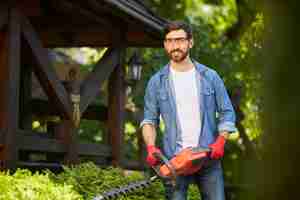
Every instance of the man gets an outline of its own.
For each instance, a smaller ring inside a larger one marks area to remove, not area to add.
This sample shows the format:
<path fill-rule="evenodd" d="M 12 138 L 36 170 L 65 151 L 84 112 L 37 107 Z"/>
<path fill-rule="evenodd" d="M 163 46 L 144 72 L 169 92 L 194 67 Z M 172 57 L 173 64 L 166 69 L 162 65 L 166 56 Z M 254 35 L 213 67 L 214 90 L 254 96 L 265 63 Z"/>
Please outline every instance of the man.
<path fill-rule="evenodd" d="M 201 189 L 201 195 L 203 200 L 224 200 L 224 185 L 221 164 L 220 160 L 224 153 L 224 146 L 229 134 L 235 131 L 235 114 L 231 103 L 222 80 L 215 71 L 191 59 L 189 55 L 189 51 L 193 46 L 193 42 L 192 31 L 189 25 L 179 21 L 168 23 L 165 33 L 164 47 L 171 61 L 152 77 L 148 83 L 145 94 L 144 115 L 144 119 L 141 124 L 143 137 L 147 147 L 147 156 L 146 160 L 149 165 L 153 166 L 157 164 L 157 160 L 152 154 L 156 152 L 162 152 L 155 146 L 156 132 L 156 128 L 159 123 L 160 115 L 165 123 L 165 132 L 163 136 L 163 154 L 170 159 L 180 151 L 185 148 L 198 146 L 211 148 L 210 159 L 200 171 L 188 176 L 180 176 L 177 180 L 176 187 L 166 187 L 167 195 L 167 199 L 178 200 L 186 200 L 188 186 L 193 180 Z"/>

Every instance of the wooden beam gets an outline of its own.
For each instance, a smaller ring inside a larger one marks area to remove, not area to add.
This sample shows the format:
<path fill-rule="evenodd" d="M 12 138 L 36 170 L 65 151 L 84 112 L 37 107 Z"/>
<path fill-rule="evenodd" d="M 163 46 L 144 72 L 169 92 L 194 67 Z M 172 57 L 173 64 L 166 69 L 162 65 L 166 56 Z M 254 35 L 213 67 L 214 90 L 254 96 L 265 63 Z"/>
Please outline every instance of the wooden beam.
<path fill-rule="evenodd" d="M 154 16 L 148 12 L 142 9 L 138 9 L 130 3 L 109 0 L 110 1 L 101 1 L 101 2 L 94 0 L 79 1 L 63 0 L 53 0 L 52 2 L 56 9 L 63 13 L 71 16 L 74 15 L 74 10 L 77 10 L 76 15 L 79 15 L 87 19 L 92 19 L 101 25 L 111 27 L 111 30 L 118 30 L 115 28 L 120 26 L 114 26 L 120 21 L 122 27 L 125 23 L 127 27 L 130 24 L 136 25 L 137 24 L 144 26 L 143 30 L 147 31 L 147 34 L 154 38 L 158 39 L 161 38 L 163 29 L 166 22 L 165 21 Z"/>
<path fill-rule="evenodd" d="M 79 151 L 79 155 L 82 156 L 86 155 L 87 156 L 96 156 L 111 157 L 111 147 L 107 145 L 102 144 L 90 143 L 79 143 L 78 145 Z"/>
<path fill-rule="evenodd" d="M 42 137 L 41 134 L 42 133 L 25 131 L 20 131 L 19 130 L 20 134 L 18 134 L 18 142 L 19 150 L 22 151 L 36 151 L 48 153 L 48 152 L 57 153 L 65 153 L 66 149 L 64 145 L 59 141 L 55 139 Z"/>
<path fill-rule="evenodd" d="M 29 16 L 36 16 L 34 17 L 40 16 L 42 12 L 41 5 L 41 0 L 18 0 L 17 7 L 24 15 Z"/>
<path fill-rule="evenodd" d="M 65 0 L 54 0 L 55 3 L 56 1 L 56 8 L 58 9 L 62 9 L 64 13 L 65 12 L 66 12 L 70 15 L 74 15 L 74 11 L 76 10 L 76 15 L 80 15 L 84 18 L 86 18 L 90 20 L 92 20 L 98 23 L 98 27 L 100 24 L 100 26 L 105 25 L 107 28 L 108 26 L 110 30 L 114 30 L 114 28 L 113 24 L 109 21 L 94 13 L 90 10 L 89 9 L 85 9 L 83 6 L 77 5 L 77 3 L 73 1 Z"/>
<path fill-rule="evenodd" d="M 126 16 L 130 16 L 134 19 L 146 25 L 147 25 L 147 27 L 152 29 L 155 30 L 156 34 L 156 35 L 160 35 L 157 37 L 161 37 L 160 33 L 162 33 L 164 27 L 163 26 L 162 22 L 153 16 L 138 9 L 137 9 L 129 3 L 131 2 L 124 1 L 114 0 L 104 0 L 104 2 L 108 2 L 108 3 L 112 4 L 122 11 L 126 13 Z"/>
<path fill-rule="evenodd" d="M 130 29 L 129 30 L 127 33 L 127 46 L 134 47 L 140 47 L 144 46 L 155 47 L 162 47 L 162 43 L 163 44 L 161 39 L 154 38 L 149 35 L 145 32 L 144 32 L 142 27 L 141 26 L 140 30 Z"/>
<path fill-rule="evenodd" d="M 95 66 L 94 70 L 88 75 L 81 85 L 80 91 L 81 95 L 81 99 L 80 108 L 81 114 L 85 111 L 89 104 L 92 102 L 99 92 L 101 86 L 106 79 L 107 79 L 114 69 L 119 62 L 118 58 L 120 53 L 118 48 L 109 48 Z"/>
<path fill-rule="evenodd" d="M 63 170 L 63 164 L 57 163 L 41 162 L 33 162 L 19 161 L 17 164 L 18 168 L 24 168 L 29 169 L 34 171 L 37 170 L 45 169 L 53 171 L 54 169 L 55 171 L 56 172 L 62 172 Z"/>
<path fill-rule="evenodd" d="M 45 100 L 39 99 L 32 99 L 27 105 L 28 108 L 32 113 L 33 114 L 38 117 L 55 116 L 59 116 L 59 111 L 54 109 L 49 106 L 50 102 Z M 81 118 L 84 119 L 90 120 L 107 121 L 108 119 L 108 110 L 107 106 L 101 105 L 95 105 L 93 104 L 88 106 L 86 110 L 84 112 Z M 125 118 L 129 121 L 140 121 L 137 118 L 137 113 L 133 112 L 129 109 L 125 109 Z"/>
<path fill-rule="evenodd" d="M 68 16 L 58 16 L 52 17 L 47 16 L 47 17 L 32 18 L 31 22 L 35 29 L 39 34 L 41 39 L 45 45 L 53 47 L 58 46 L 93 46 L 97 47 L 102 46 L 112 46 L 113 40 L 112 36 L 114 31 L 109 28 L 105 26 L 99 26 L 96 22 L 76 18 L 69 22 L 70 20 Z M 162 40 L 149 34 L 145 30 L 145 26 L 137 24 L 128 24 L 128 29 L 125 40 L 126 40 L 127 46 L 154 47 L 162 47 Z M 117 21 L 119 22 L 114 22 L 115 26 L 118 27 L 123 26 L 122 21 Z"/>
<path fill-rule="evenodd" d="M 50 102 L 45 100 L 39 99 L 32 99 L 27 105 L 28 109 L 36 116 L 40 117 L 53 116 L 59 116 L 59 111 L 54 109 L 49 106 Z M 108 119 L 108 109 L 106 106 L 102 105 L 95 105 L 93 104 L 88 106 L 86 110 L 84 112 L 81 118 L 84 119 L 90 120 L 107 121 Z M 129 109 L 125 109 L 125 118 L 130 121 L 139 121 L 137 118 L 137 113 L 133 112 Z"/>
<path fill-rule="evenodd" d="M 39 133 L 31 131 L 18 130 L 18 138 L 17 136 L 19 149 L 23 151 L 36 151 L 45 152 L 52 153 L 50 152 L 57 153 L 65 153 L 68 151 L 67 150 L 64 144 L 60 141 L 56 139 L 51 138 L 47 138 L 43 136 Z M 94 143 L 78 143 L 78 154 L 81 156 L 97 156 L 110 157 L 111 155 L 111 149 L 112 148 L 107 145 Z"/>
<path fill-rule="evenodd" d="M 15 169 L 18 157 L 18 153 L 16 141 L 16 134 L 18 128 L 19 112 L 19 95 L 20 73 L 20 56 L 21 36 L 20 15 L 16 9 L 10 9 L 9 16 L 8 33 L 5 41 L 6 43 L 1 51 L 4 53 L 1 63 L 4 64 L 1 68 L 6 68 L 5 71 L 7 77 L 4 90 L 1 91 L 7 95 L 3 96 L 5 100 L 1 102 L 5 104 L 4 111 L 1 117 L 4 123 L 1 128 L 6 130 L 4 138 L 3 168 Z"/>
<path fill-rule="evenodd" d="M 96 0 L 84 0 L 86 1 L 82 1 L 79 5 L 81 7 L 85 7 L 89 10 L 93 11 L 96 15 L 100 17 L 104 20 L 111 24 L 115 25 L 120 24 L 119 26 L 114 26 L 114 31 L 116 31 L 119 29 L 115 27 L 119 27 L 124 26 L 124 23 L 126 23 L 123 16 L 120 16 L 120 12 L 116 9 L 112 8 L 111 5 L 100 2 Z M 138 23 L 133 23 L 136 24 Z"/>
<path fill-rule="evenodd" d="M 60 114 L 59 111 L 50 107 L 49 106 L 49 102 L 45 100 L 37 99 L 32 99 L 29 104 L 27 104 L 32 113 L 33 114 L 39 117 L 48 116 L 57 116 Z M 81 119 L 94 120 L 107 121 L 107 114 L 108 110 L 106 106 L 100 105 L 89 105 L 82 115 Z"/>
<path fill-rule="evenodd" d="M 133 170 L 137 170 L 142 171 L 146 170 L 147 167 L 143 165 L 140 161 L 126 160 L 122 160 L 120 164 L 120 166 L 124 169 Z"/>
<path fill-rule="evenodd" d="M 93 47 L 104 47 L 111 46 L 111 33 L 107 32 L 106 32 L 102 31 L 96 32 L 86 32 L 84 33 L 75 31 L 73 32 L 58 32 L 50 31 L 52 32 L 44 31 L 39 32 L 41 39 L 45 45 L 45 46 L 53 48 L 58 47 L 82 47 L 86 46 Z M 101 37 L 98 36 L 101 35 Z M 81 31 L 83 30 L 82 28 Z"/>
<path fill-rule="evenodd" d="M 36 65 L 33 66 L 36 74 L 43 88 L 49 97 L 54 101 L 58 108 L 62 113 L 63 116 L 67 119 L 72 119 L 72 105 L 68 94 L 64 87 L 60 82 L 59 78 L 57 76 L 50 60 L 48 56 L 48 53 L 46 49 L 42 47 L 42 44 L 32 26 L 26 17 L 22 15 L 22 31 L 25 38 L 30 48 L 35 59 Z"/>
<path fill-rule="evenodd" d="M 79 15 L 74 17 L 62 15 L 58 15 L 56 16 L 42 16 L 38 18 L 30 18 L 30 22 L 37 32 L 43 32 L 41 31 L 48 32 L 102 32 L 112 32 L 112 30 L 104 25 L 100 26 L 97 22 L 83 18 Z M 72 20 L 69 19 L 72 18 Z"/>
<path fill-rule="evenodd" d="M 84 28 L 80 27 L 77 31 L 69 31 L 64 32 L 54 31 L 39 31 L 40 37 L 46 47 L 52 47 L 50 48 L 59 47 L 82 47 L 86 46 L 93 47 L 105 47 L 112 46 L 113 43 L 111 38 L 112 34 L 111 32 L 107 32 L 104 30 L 97 30 L 95 29 L 91 31 L 84 31 Z M 148 36 L 135 38 L 136 34 L 143 34 L 142 32 L 140 33 L 135 32 L 131 34 L 129 31 L 127 41 L 128 39 L 127 46 L 130 47 L 148 47 L 159 48 L 163 46 L 161 40 L 157 40 Z M 101 37 L 98 36 L 101 35 Z M 72 28 L 75 29 L 77 28 Z"/>

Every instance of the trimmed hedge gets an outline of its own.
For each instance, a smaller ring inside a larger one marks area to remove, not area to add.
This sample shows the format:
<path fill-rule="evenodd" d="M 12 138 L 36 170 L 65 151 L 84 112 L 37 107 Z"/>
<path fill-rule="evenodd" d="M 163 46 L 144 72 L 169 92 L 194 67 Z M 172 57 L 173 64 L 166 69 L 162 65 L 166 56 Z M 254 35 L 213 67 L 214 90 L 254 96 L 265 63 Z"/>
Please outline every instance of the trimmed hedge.
<path fill-rule="evenodd" d="M 29 170 L 23 170 L 19 169 L 12 175 L 9 174 L 9 172 L 0 172 L 0 200 L 56 200 L 60 199 L 69 200 L 82 200 L 83 198 L 74 190 L 73 190 L 71 185 L 61 184 L 56 183 L 51 180 L 47 174 L 42 174 L 36 173 L 32 174 Z"/>
<path fill-rule="evenodd" d="M 47 170 L 41 173 L 33 173 L 28 170 L 18 169 L 13 175 L 8 172 L 0 172 L 0 200 L 82 200 L 91 200 L 97 195 L 116 187 L 120 187 L 129 183 L 145 179 L 141 172 L 127 172 L 119 168 L 115 168 L 111 167 L 107 168 L 101 168 L 90 162 L 71 167 L 64 167 L 64 171 L 59 174 L 55 174 Z M 164 200 L 164 189 L 161 181 L 155 181 L 148 189 L 141 189 L 125 197 L 118 198 L 120 200 Z M 189 195 L 188 200 L 199 200 L 199 193 L 196 187 L 193 186 L 189 188 Z"/>
<path fill-rule="evenodd" d="M 145 179 L 141 172 L 131 172 L 128 174 L 126 176 L 123 169 L 110 167 L 105 169 L 97 167 L 97 166 L 90 162 L 82 164 L 72 167 L 64 167 L 64 172 L 57 175 L 53 174 L 52 173 L 51 177 L 55 182 L 60 183 L 64 183 L 73 186 L 76 191 L 81 194 L 84 198 L 88 200 L 100 194 L 113 188 L 128 184 L 128 183 Z M 154 200 L 164 200 L 164 191 L 161 181 L 156 181 L 158 182 L 153 183 L 149 188 L 136 191 L 136 192 L 125 197 L 118 198 L 121 200 Z"/>

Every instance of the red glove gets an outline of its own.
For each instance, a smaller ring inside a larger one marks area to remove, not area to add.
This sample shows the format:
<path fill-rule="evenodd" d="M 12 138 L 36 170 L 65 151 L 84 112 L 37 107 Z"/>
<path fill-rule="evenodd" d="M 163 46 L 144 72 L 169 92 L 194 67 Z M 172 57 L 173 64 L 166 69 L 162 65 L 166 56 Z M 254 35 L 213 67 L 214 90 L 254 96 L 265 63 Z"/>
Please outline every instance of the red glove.
<path fill-rule="evenodd" d="M 161 153 L 160 149 L 157 148 L 153 145 L 148 145 L 147 148 L 147 154 L 146 161 L 148 165 L 152 167 L 153 166 L 154 166 L 158 163 L 158 159 L 154 156 L 154 153 L 158 153 L 162 154 Z"/>
<path fill-rule="evenodd" d="M 224 147 L 226 140 L 224 137 L 225 136 L 219 135 L 214 143 L 209 145 L 211 149 L 211 152 L 210 157 L 213 159 L 219 159 L 223 157 L 224 153 Z"/>

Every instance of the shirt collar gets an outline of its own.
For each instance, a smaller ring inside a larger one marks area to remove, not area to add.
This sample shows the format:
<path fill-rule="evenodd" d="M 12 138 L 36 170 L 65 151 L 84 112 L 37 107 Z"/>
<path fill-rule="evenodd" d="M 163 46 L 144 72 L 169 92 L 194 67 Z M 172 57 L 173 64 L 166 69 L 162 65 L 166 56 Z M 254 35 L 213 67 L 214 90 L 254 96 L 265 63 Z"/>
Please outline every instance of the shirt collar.
<path fill-rule="evenodd" d="M 191 61 L 194 63 L 194 64 L 197 71 L 197 72 L 201 73 L 200 74 L 205 72 L 207 69 L 207 67 L 206 66 L 201 64 L 194 60 Z M 161 72 L 161 76 L 168 76 L 170 71 L 170 63 L 167 64 L 162 68 Z"/>

